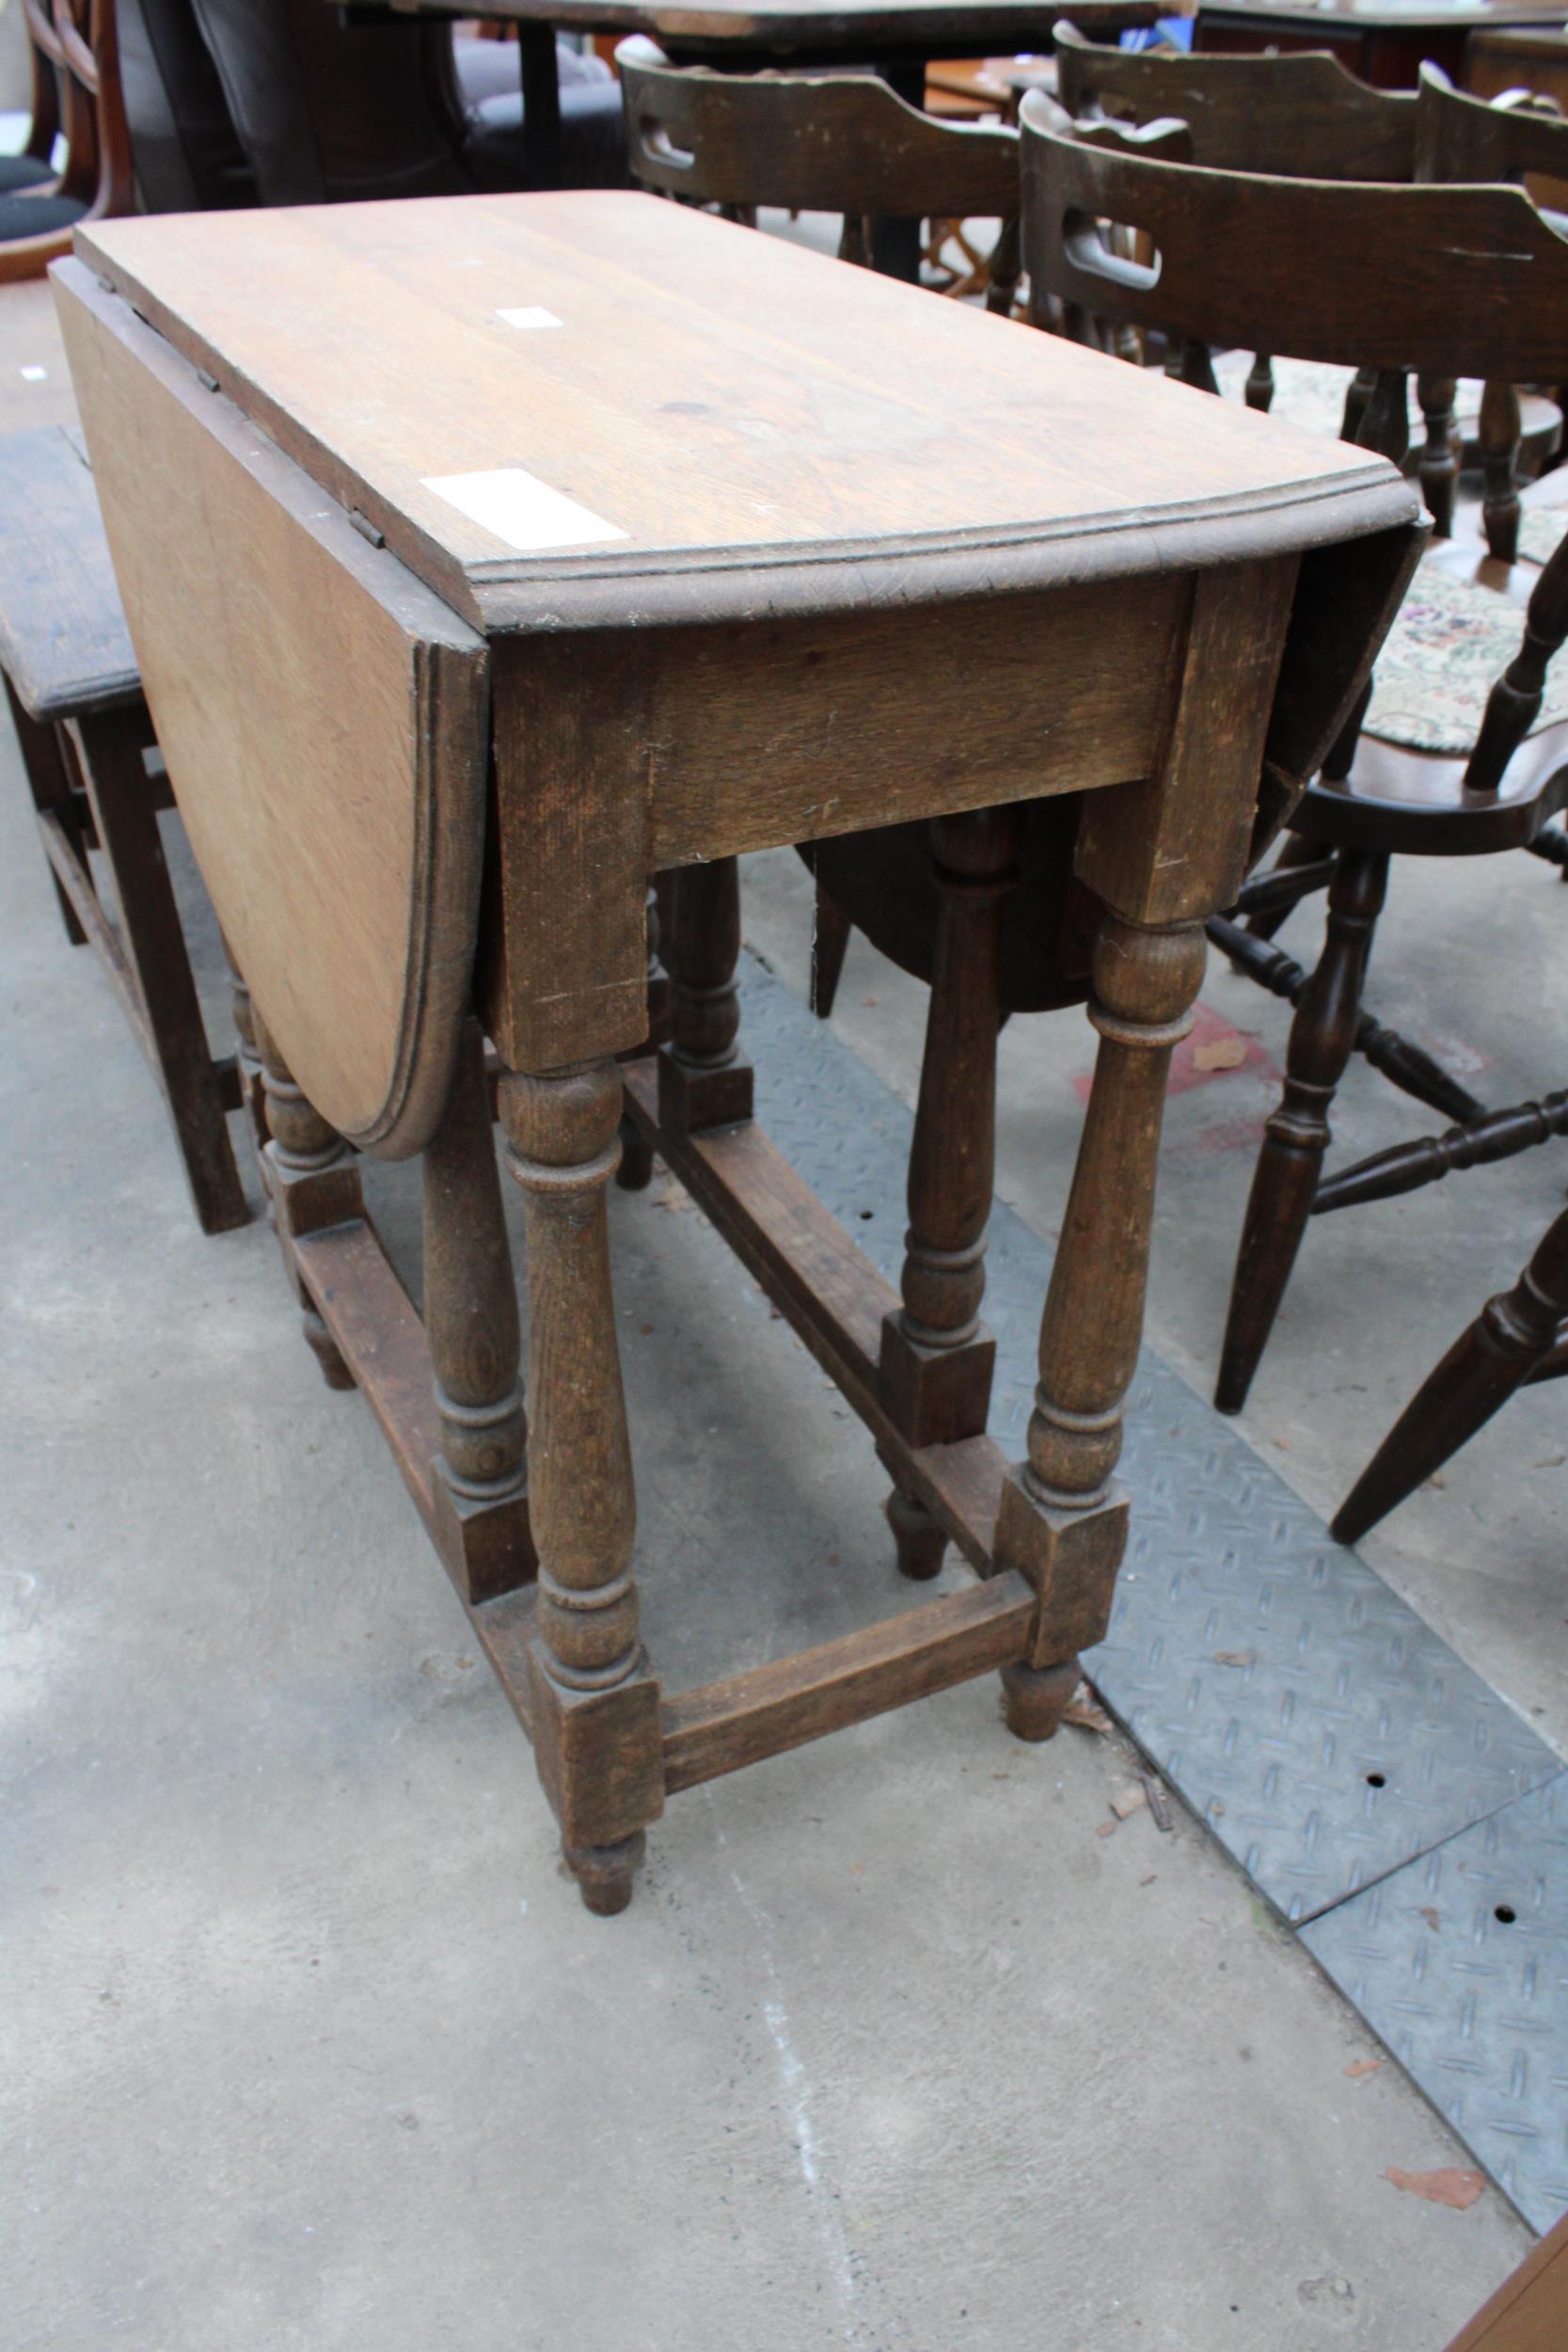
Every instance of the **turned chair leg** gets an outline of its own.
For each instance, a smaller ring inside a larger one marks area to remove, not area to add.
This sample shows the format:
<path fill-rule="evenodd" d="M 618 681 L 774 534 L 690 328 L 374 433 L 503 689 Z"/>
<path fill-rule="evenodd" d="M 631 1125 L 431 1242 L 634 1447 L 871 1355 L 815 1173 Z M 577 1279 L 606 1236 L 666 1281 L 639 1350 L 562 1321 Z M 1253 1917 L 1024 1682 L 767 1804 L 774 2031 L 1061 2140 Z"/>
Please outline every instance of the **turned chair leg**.
<path fill-rule="evenodd" d="M 1521 507 L 1517 486 L 1517 460 L 1522 432 L 1520 405 L 1514 386 L 1490 380 L 1484 385 L 1478 437 L 1484 479 L 1482 522 L 1489 553 L 1496 559 L 1511 565 L 1516 559 Z"/>
<path fill-rule="evenodd" d="M 1305 833 L 1291 829 L 1281 844 L 1269 873 L 1284 874 L 1293 867 L 1313 864 L 1323 854 L 1322 847 Z M 1245 928 L 1252 936 L 1265 940 L 1271 940 L 1294 908 L 1295 901 L 1245 917 Z"/>
<path fill-rule="evenodd" d="M 539 1585 L 536 1630 L 530 1655 L 531 1727 L 540 1776 L 561 1825 L 563 1851 L 589 1910 L 612 1915 L 628 1903 L 647 1826 L 663 1809 L 659 1692 L 638 1636 L 639 1598 L 631 1570 L 636 1502 L 610 1280 L 605 1192 L 618 1166 L 622 1084 L 617 1064 L 603 1060 L 535 1076 L 507 1075 L 499 1092 L 510 1169 L 525 1192 L 531 1308 L 529 1483 Z"/>
<path fill-rule="evenodd" d="M 1127 1532 L 1128 1503 L 1111 1480 L 1121 1448 L 1124 1407 L 1141 1341 L 1164 1099 L 1171 1053 L 1192 1025 L 1192 1008 L 1205 970 L 1206 944 L 1201 923 L 1145 929 L 1111 914 L 1097 944 L 1089 1013 L 1101 1038 L 1094 1082 L 1041 1323 L 1038 1384 L 1027 1435 L 1027 1456 L 1005 1480 L 994 1541 L 997 1565 L 1020 1569 L 1040 1597 L 1026 1655 L 1002 1669 L 1005 1718 L 1018 1738 L 1037 1742 L 1053 1736 L 1079 1676 L 1079 1653 L 1104 1637 Z"/>
<path fill-rule="evenodd" d="M 1451 539 L 1459 469 L 1454 445 L 1454 404 L 1457 387 L 1454 379 L 1422 374 L 1418 377 L 1418 395 L 1425 425 L 1425 438 L 1419 459 L 1419 477 L 1423 497 L 1438 537 Z"/>
<path fill-rule="evenodd" d="M 439 1548 L 470 1605 L 516 1588 L 534 1574 L 525 1478 L 526 1428 L 519 1378 L 520 1326 L 516 1287 L 504 1216 L 485 1074 L 483 1039 L 476 1020 L 465 1024 L 458 1072 L 448 1111 L 423 1162 L 424 1324 L 432 1359 L 442 1450 L 434 1469 Z"/>
<path fill-rule="evenodd" d="M 994 1185 L 995 1073 L 999 1021 L 1003 901 L 1016 883 L 1022 813 L 1008 806 L 938 818 L 928 828 L 939 900 L 936 949 L 918 1103 L 908 1173 L 909 1225 L 901 1282 L 902 1306 L 884 1319 L 879 1369 L 881 1401 L 904 1438 L 916 1449 L 978 1435 L 987 1427 L 995 1343 L 978 1319 L 985 1288 L 985 1237 Z M 901 1572 L 919 1581 L 937 1574 L 945 1546 L 942 1533 L 918 1498 L 896 1487 L 887 1507 Z"/>
<path fill-rule="evenodd" d="M 1327 931 L 1322 957 L 1298 1002 L 1290 1038 L 1283 1098 L 1267 1123 L 1246 1213 L 1232 1289 L 1215 1401 L 1219 1410 L 1229 1414 L 1241 1410 L 1278 1311 L 1311 1210 L 1323 1156 L 1332 1136 L 1327 1113 L 1354 1046 L 1367 961 L 1386 890 L 1388 854 L 1347 850 L 1341 851 L 1328 898 Z"/>
<path fill-rule="evenodd" d="M 816 884 L 809 986 L 809 1004 L 816 1017 L 825 1020 L 831 1017 L 853 926 L 848 916 L 841 910 L 818 880 Z"/>
<path fill-rule="evenodd" d="M 739 863 L 732 856 L 681 869 L 673 878 L 673 905 L 665 960 L 672 977 L 671 1039 L 658 1057 L 660 1123 L 685 1136 L 752 1117 L 752 1069 L 738 1048 L 739 1007 L 736 975 L 740 947 Z"/>
<path fill-rule="evenodd" d="M 1433 1372 L 1383 1442 L 1332 1522 L 1332 1533 L 1340 1543 L 1354 1544 L 1428 1478 L 1486 1423 L 1552 1353 L 1568 1314 L 1568 1210 L 1558 1216 L 1513 1291 L 1496 1295 Z"/>
<path fill-rule="evenodd" d="M 1017 290 L 1022 275 L 1022 225 L 1020 216 L 1016 215 L 1004 220 L 987 267 L 986 309 L 994 314 L 1011 318 L 1017 299 Z"/>
<path fill-rule="evenodd" d="M 250 1016 L 261 1062 L 263 1099 L 268 1135 L 267 1158 L 276 1182 L 271 1190 L 284 1264 L 301 1308 L 304 1334 L 329 1389 L 345 1391 L 355 1386 L 353 1375 L 309 1295 L 294 1260 L 293 1242 L 304 1233 L 363 1213 L 357 1167 L 348 1145 L 315 1109 L 293 1078 L 254 1000 Z"/>

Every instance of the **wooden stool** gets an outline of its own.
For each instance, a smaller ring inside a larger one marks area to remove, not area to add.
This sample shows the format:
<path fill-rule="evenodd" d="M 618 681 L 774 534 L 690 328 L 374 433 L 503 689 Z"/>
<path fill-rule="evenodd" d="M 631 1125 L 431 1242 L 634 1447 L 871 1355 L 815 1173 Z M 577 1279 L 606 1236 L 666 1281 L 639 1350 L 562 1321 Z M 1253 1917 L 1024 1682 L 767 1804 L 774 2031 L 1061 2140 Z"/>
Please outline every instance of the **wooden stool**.
<path fill-rule="evenodd" d="M 164 1093 L 199 1222 L 210 1234 L 243 1225 L 248 1216 L 224 1116 L 241 1104 L 238 1062 L 211 1055 L 159 834 L 158 812 L 172 805 L 154 739 L 103 533 L 91 471 L 79 436 L 67 427 L 0 436 L 0 667 L 69 940 L 93 946 Z M 99 895 L 88 857 L 101 849 L 112 878 L 118 920 L 111 918 Z"/>
<path fill-rule="evenodd" d="M 1390 588 L 1414 561 L 1415 498 L 1385 460 L 1275 429 L 1018 326 L 645 196 L 551 196 L 137 222 L 92 237 L 57 282 L 110 538 L 191 841 L 264 1019 L 270 1186 L 285 1255 L 327 1376 L 362 1387 L 521 1721 L 589 1907 L 623 1907 L 647 1829 L 673 1792 L 994 1668 L 1017 1735 L 1049 1738 L 1109 1611 L 1128 1512 L 1113 1476 L 1140 1335 L 1164 1075 L 1204 971 L 1203 921 L 1239 884 L 1265 771 L 1288 798 L 1357 695 Z M 954 1543 L 978 1581 L 868 1629 L 692 1692 L 665 1694 L 639 1637 L 632 1457 L 622 1392 L 604 1201 L 628 1111 L 843 1390 L 890 1470 L 900 1563 L 918 1578 Z M 926 819 L 941 914 L 901 1291 L 885 1282 L 754 1123 L 736 995 L 740 853 Z M 1092 919 L 1097 1077 L 1041 1328 L 1039 1387 L 1022 1464 L 984 1436 L 993 1345 L 981 1322 L 1003 929 L 1037 803 L 1078 795 L 1071 863 Z M 422 1330 L 362 1214 L 349 1146 L 425 1160 L 426 1311 Z M 525 1193 L 531 1315 L 526 1441 L 515 1302 L 487 1116 L 481 1025 L 497 1048 L 508 1167 Z M 648 882 L 668 874 L 663 955 L 674 981 L 670 1043 L 649 1055 Z"/>

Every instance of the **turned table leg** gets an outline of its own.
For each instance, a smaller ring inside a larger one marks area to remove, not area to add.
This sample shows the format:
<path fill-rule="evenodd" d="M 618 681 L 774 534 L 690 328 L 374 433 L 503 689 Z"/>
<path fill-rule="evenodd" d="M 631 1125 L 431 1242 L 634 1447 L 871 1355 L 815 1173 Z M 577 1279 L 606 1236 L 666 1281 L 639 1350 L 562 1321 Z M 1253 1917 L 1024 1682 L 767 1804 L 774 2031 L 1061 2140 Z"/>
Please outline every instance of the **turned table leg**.
<path fill-rule="evenodd" d="M 631 1572 L 635 1500 L 611 1291 L 605 1191 L 618 1168 L 622 1086 L 616 1063 L 603 1059 L 567 1070 L 503 1079 L 500 1103 L 511 1170 L 525 1190 L 531 1299 L 529 1481 L 539 1583 L 537 1629 L 530 1661 L 532 1736 L 540 1775 L 562 1827 L 563 1850 L 590 1910 L 610 1915 L 628 1903 L 647 1824 L 663 1807 L 659 1693 L 638 1636 L 638 1596 Z"/>
<path fill-rule="evenodd" d="M 696 1134 L 712 1127 L 749 1120 L 752 1114 L 752 1070 L 738 1049 L 739 1008 L 736 974 L 740 949 L 739 863 L 733 855 L 682 869 L 673 877 L 673 915 L 664 958 L 673 981 L 671 1042 L 659 1054 L 659 1120 L 677 1134 Z"/>
<path fill-rule="evenodd" d="M 533 1572 L 525 1475 L 525 1422 L 519 1379 L 520 1317 L 490 1118 L 483 1034 L 472 1018 L 465 1025 L 457 1077 L 445 1120 L 425 1154 L 423 1182 L 425 1327 L 434 1369 L 442 1453 L 435 1467 L 435 1502 L 444 1554 L 458 1572 L 467 1600 L 474 1604 L 524 1583 Z"/>
<path fill-rule="evenodd" d="M 1022 1571 L 1036 1586 L 1040 1600 L 1026 1659 L 1002 1669 L 1006 1721 L 1018 1737 L 1037 1741 L 1052 1737 L 1078 1677 L 1078 1652 L 1103 1638 L 1126 1534 L 1128 1504 L 1110 1480 L 1121 1448 L 1124 1402 L 1140 1347 L 1164 1096 L 1171 1051 L 1188 1029 L 1206 961 L 1201 924 L 1143 929 L 1112 914 L 1105 921 L 1095 951 L 1090 1017 L 1101 1035 L 1094 1084 L 1041 1324 L 1038 1385 L 1027 1437 L 1027 1459 L 1005 1482 L 994 1547 L 997 1563 Z"/>
<path fill-rule="evenodd" d="M 250 1008 L 254 1038 L 262 1066 L 262 1090 L 269 1140 L 266 1154 L 276 1221 L 286 1269 L 301 1307 L 305 1335 L 329 1388 L 343 1391 L 355 1386 L 353 1376 L 309 1295 L 293 1260 L 293 1242 L 312 1231 L 364 1216 L 358 1167 L 348 1145 L 315 1109 L 293 1077 L 254 999 Z"/>
<path fill-rule="evenodd" d="M 929 827 L 939 901 L 936 951 L 918 1104 L 908 1175 L 909 1225 L 901 1284 L 903 1306 L 883 1321 L 879 1364 L 880 1398 L 903 1436 L 917 1449 L 979 1435 L 987 1428 L 995 1343 L 978 1320 L 985 1284 L 985 1234 L 993 1193 L 996 1041 L 999 1024 L 1003 900 L 1014 884 L 1022 818 L 1015 807 L 940 818 Z M 895 1486 L 887 1507 L 901 1572 L 919 1581 L 938 1573 L 946 1545 L 942 1532 L 918 1497 Z"/>
<path fill-rule="evenodd" d="M 249 987 L 238 966 L 227 939 L 219 932 L 230 984 L 231 1013 L 237 1039 L 237 1059 L 242 1108 L 258 1153 L 264 1152 L 269 1137 L 265 1103 L 264 1079 L 258 1040 L 258 1025 Z"/>
<path fill-rule="evenodd" d="M 670 1019 L 670 986 L 660 960 L 662 923 L 659 895 L 657 885 L 649 885 L 646 900 L 646 925 L 649 1023 L 648 1047 L 657 1048 L 668 1035 Z M 653 1147 L 628 1113 L 624 1113 L 620 1126 L 622 1159 L 616 1178 L 618 1188 L 628 1191 L 644 1190 L 652 1179 L 655 1158 Z"/>

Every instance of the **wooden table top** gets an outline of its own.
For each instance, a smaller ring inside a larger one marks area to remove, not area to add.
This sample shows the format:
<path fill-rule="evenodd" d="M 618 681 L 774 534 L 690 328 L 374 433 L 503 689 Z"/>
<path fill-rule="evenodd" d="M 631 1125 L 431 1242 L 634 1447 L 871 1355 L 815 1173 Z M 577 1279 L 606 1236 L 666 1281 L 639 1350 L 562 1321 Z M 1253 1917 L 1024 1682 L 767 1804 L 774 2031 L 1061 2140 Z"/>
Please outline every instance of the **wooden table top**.
<path fill-rule="evenodd" d="M 1561 24 L 1568 21 L 1568 7 L 1563 0 L 1198 0 L 1196 13 L 1199 18 L 1243 18 L 1251 21 L 1276 20 L 1295 27 L 1319 22 L 1331 28 L 1421 31 L 1469 25 Z"/>
<path fill-rule="evenodd" d="M 1073 0 L 1064 8 L 1060 0 L 494 0 L 485 15 L 582 32 L 644 32 L 675 54 L 702 49 L 853 55 L 864 61 L 885 52 L 957 56 L 1049 46 L 1052 26 L 1066 13 L 1090 36 L 1114 40 L 1119 29 L 1149 25 L 1161 14 L 1157 0 Z M 462 16 L 473 13 L 467 0 L 391 0 L 398 12 Z"/>
<path fill-rule="evenodd" d="M 1386 462 L 1039 333 L 642 193 L 563 192 L 117 220 L 77 231 L 81 256 L 456 611 L 491 631 L 746 618 L 784 611 L 836 611 L 1125 576 L 1315 544 L 1405 518 L 1409 495 Z"/>

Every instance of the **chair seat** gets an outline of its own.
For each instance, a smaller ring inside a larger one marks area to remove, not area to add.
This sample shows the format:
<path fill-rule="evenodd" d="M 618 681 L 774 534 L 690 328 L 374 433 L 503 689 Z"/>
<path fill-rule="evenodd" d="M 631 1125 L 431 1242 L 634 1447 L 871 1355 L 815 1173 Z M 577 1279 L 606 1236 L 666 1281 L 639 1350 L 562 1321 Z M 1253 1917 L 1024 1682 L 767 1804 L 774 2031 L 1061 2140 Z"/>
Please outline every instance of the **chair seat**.
<path fill-rule="evenodd" d="M 1459 758 L 1466 758 L 1477 739 L 1492 686 L 1519 650 L 1525 619 L 1520 607 L 1497 592 L 1458 576 L 1429 558 L 1419 566 L 1379 658 L 1364 733 L 1404 749 Z M 1568 718 L 1568 677 L 1555 665 L 1548 673 L 1541 714 L 1528 733 L 1538 734 Z"/>
<path fill-rule="evenodd" d="M 612 79 L 564 82 L 561 88 L 561 149 L 553 183 L 572 187 L 626 187 L 632 184 L 627 163 L 623 103 L 619 84 Z M 464 147 L 465 162 L 483 189 L 499 192 L 533 186 L 521 93 L 485 99 L 470 119 L 474 126 Z"/>
<path fill-rule="evenodd" d="M 40 722 L 55 723 L 134 704 L 142 692 L 137 661 L 130 641 L 85 449 L 73 430 L 57 426 L 0 436 L 0 665 L 27 712 Z"/>
<path fill-rule="evenodd" d="M 28 238 L 55 234 L 69 228 L 83 217 L 87 206 L 74 199 L 22 194 L 0 194 L 0 243 L 10 243 Z"/>
<path fill-rule="evenodd" d="M 36 157 L 24 154 L 0 156 L 0 195 L 11 194 L 43 187 L 55 177 L 51 166 Z"/>

